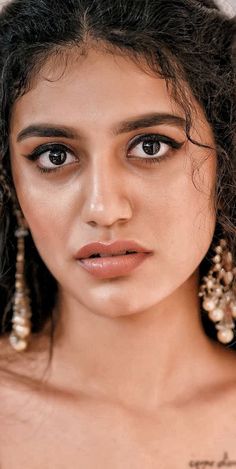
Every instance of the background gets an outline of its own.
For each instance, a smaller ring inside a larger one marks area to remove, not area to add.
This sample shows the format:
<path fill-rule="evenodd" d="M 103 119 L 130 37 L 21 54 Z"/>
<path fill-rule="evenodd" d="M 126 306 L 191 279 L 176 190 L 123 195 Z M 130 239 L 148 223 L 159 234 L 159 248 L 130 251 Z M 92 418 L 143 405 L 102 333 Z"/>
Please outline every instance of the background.
<path fill-rule="evenodd" d="M 226 13 L 229 9 L 229 14 L 231 13 L 230 10 L 234 9 L 233 10 L 233 12 L 236 13 L 236 0 L 217 0 L 217 3 L 221 5 L 226 11 Z"/>
<path fill-rule="evenodd" d="M 230 3 L 231 3 L 235 10 L 236 12 L 236 0 L 230 0 L 229 4 Z"/>

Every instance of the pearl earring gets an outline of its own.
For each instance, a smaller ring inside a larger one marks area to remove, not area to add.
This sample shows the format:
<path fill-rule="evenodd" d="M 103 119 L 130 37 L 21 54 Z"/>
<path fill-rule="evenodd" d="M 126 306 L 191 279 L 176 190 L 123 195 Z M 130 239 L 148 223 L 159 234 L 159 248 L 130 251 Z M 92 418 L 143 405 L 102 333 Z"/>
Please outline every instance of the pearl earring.
<path fill-rule="evenodd" d="M 24 277 L 25 251 L 25 238 L 29 233 L 28 229 L 24 225 L 20 210 L 16 209 L 15 212 L 18 220 L 19 226 L 15 231 L 15 235 L 17 239 L 17 257 L 16 262 L 15 285 L 15 291 L 13 305 L 12 330 L 9 337 L 10 344 L 18 352 L 24 351 L 28 346 L 29 338 L 31 331 L 31 317 L 32 315 L 30 305 L 29 290 L 27 289 Z"/>
<path fill-rule="evenodd" d="M 236 274 L 236 267 L 233 267 L 233 261 L 232 254 L 227 247 L 226 239 L 221 239 L 218 245 L 214 248 L 215 254 L 212 260 L 213 262 L 213 267 L 209 272 L 207 276 L 203 277 L 203 281 L 200 287 L 199 296 L 202 297 L 202 307 L 208 314 L 209 319 L 215 323 L 216 323 L 217 334 L 217 338 L 222 344 L 227 344 L 233 340 L 234 336 L 234 330 L 235 324 L 233 318 L 236 318 L 236 292 L 233 286 Z"/>
<path fill-rule="evenodd" d="M 18 227 L 14 233 L 17 240 L 17 253 L 15 279 L 15 291 L 13 299 L 13 305 L 12 330 L 9 337 L 9 341 L 12 347 L 17 351 L 24 351 L 28 346 L 28 341 L 31 330 L 31 317 L 32 315 L 30 305 L 29 290 L 27 289 L 24 277 L 25 251 L 25 238 L 29 233 L 28 229 L 26 228 L 22 213 L 18 206 L 16 199 L 16 195 L 14 191 L 12 191 L 7 181 L 7 172 L 0 161 L 0 177 L 1 193 L 2 199 L 5 194 L 12 202 L 13 210 L 18 222 Z"/>

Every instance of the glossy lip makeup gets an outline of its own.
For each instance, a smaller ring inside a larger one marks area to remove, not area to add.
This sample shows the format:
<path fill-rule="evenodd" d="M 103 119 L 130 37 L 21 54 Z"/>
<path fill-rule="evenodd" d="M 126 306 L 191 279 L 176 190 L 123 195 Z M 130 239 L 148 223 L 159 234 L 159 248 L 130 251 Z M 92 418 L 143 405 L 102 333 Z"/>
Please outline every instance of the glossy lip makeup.
<path fill-rule="evenodd" d="M 93 275 L 98 278 L 110 278 L 125 275 L 129 273 L 139 266 L 139 265 L 152 253 L 134 241 L 118 240 L 109 244 L 107 243 L 97 242 L 89 244 L 81 248 L 77 254 L 76 258 L 84 269 Z"/>

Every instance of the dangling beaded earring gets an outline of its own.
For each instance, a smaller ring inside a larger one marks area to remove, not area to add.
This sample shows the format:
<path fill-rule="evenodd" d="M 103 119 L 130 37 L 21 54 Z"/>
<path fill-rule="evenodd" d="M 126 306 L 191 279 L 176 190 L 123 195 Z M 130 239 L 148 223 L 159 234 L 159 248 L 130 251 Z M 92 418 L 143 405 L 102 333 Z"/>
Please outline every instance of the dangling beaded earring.
<path fill-rule="evenodd" d="M 25 237 L 30 233 L 24 224 L 21 212 L 18 208 L 15 208 L 15 213 L 19 225 L 15 232 L 15 236 L 17 239 L 17 255 L 16 262 L 15 285 L 15 291 L 13 299 L 13 305 L 12 330 L 9 337 L 10 344 L 15 350 L 20 352 L 25 350 L 28 346 L 30 333 L 31 333 L 31 317 L 32 315 L 30 305 L 29 291 L 26 285 L 24 276 L 25 254 Z"/>
<path fill-rule="evenodd" d="M 14 234 L 17 239 L 17 253 L 15 279 L 15 290 L 13 298 L 13 313 L 12 322 L 13 326 L 9 337 L 9 341 L 12 347 L 17 351 L 24 351 L 28 346 L 29 338 L 31 331 L 31 317 L 32 315 L 30 305 L 29 290 L 27 289 L 24 277 L 25 251 L 25 246 L 24 239 L 29 233 L 29 232 L 25 225 L 22 213 L 18 205 L 16 195 L 14 190 L 12 191 L 7 182 L 7 172 L 0 161 L 0 181 L 2 188 L 2 198 L 7 197 L 7 200 L 11 199 L 14 213 L 17 219 L 18 226 Z"/>
<path fill-rule="evenodd" d="M 202 307 L 208 314 L 209 319 L 215 323 L 216 323 L 217 334 L 217 338 L 222 344 L 227 344 L 233 340 L 234 336 L 234 330 L 235 324 L 233 318 L 236 318 L 236 292 L 233 286 L 236 274 L 236 267 L 233 267 L 232 253 L 228 250 L 226 239 L 221 239 L 218 245 L 214 248 L 215 254 L 212 260 L 214 265 L 207 276 L 203 277 L 203 281 L 200 287 L 199 296 L 202 297 Z"/>

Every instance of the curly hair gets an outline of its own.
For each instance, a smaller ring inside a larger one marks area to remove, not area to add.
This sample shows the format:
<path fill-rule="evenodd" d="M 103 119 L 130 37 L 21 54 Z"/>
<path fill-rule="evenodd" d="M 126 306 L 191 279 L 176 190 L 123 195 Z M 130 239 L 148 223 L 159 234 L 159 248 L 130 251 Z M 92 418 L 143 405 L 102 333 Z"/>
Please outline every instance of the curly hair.
<path fill-rule="evenodd" d="M 215 190 L 216 227 L 211 246 L 200 266 L 200 274 L 204 275 L 209 267 L 213 247 L 224 233 L 235 261 L 236 259 L 235 229 L 236 225 L 236 202 L 235 97 L 235 18 L 228 18 L 212 0 L 108 0 L 36 0 L 12 0 L 2 10 L 0 17 L 0 129 L 2 174 L 0 180 L 1 202 L 0 249 L 0 284 L 1 320 L 0 335 L 11 331 L 12 297 L 14 292 L 16 245 L 14 234 L 17 222 L 8 188 L 15 192 L 11 171 L 9 149 L 9 129 L 12 107 L 15 101 L 30 89 L 34 78 L 49 58 L 64 60 L 72 48 L 78 48 L 78 52 L 86 54 L 89 45 L 94 44 L 109 52 L 126 55 L 142 68 L 144 59 L 149 70 L 163 77 L 186 115 L 186 135 L 191 141 L 191 129 L 194 111 L 183 86 L 183 81 L 204 111 L 214 133 L 217 155 L 217 178 Z M 47 321 L 51 322 L 51 340 L 53 336 L 57 319 L 53 314 L 57 291 L 57 283 L 40 257 L 30 235 L 26 244 L 26 261 L 25 274 L 31 292 L 32 310 L 32 332 L 41 332 Z M 213 327 L 202 312 L 203 324 L 207 334 L 214 339 Z"/>

